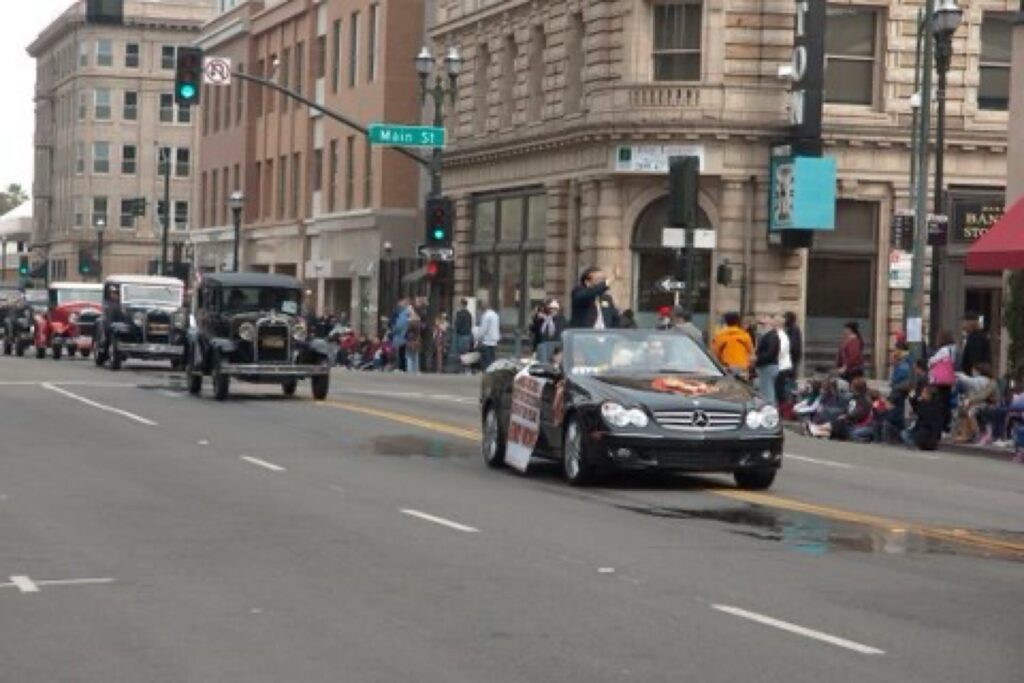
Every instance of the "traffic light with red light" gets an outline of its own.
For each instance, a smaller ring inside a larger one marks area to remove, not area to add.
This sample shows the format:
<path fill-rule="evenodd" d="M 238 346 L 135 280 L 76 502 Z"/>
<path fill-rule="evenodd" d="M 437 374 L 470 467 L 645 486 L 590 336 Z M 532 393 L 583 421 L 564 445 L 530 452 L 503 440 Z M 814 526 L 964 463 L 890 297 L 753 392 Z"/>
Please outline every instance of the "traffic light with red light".
<path fill-rule="evenodd" d="M 203 76 L 203 52 L 200 48 L 180 46 L 177 49 L 174 96 L 176 103 L 180 106 L 187 107 L 200 104 L 200 95 Z"/>
<path fill-rule="evenodd" d="M 427 247 L 445 248 L 452 246 L 452 231 L 454 219 L 453 214 L 453 202 L 447 197 L 427 198 L 426 209 L 426 238 L 425 242 Z"/>
<path fill-rule="evenodd" d="M 425 267 L 425 276 L 431 279 L 436 278 L 440 271 L 439 263 L 436 261 L 428 261 Z"/>

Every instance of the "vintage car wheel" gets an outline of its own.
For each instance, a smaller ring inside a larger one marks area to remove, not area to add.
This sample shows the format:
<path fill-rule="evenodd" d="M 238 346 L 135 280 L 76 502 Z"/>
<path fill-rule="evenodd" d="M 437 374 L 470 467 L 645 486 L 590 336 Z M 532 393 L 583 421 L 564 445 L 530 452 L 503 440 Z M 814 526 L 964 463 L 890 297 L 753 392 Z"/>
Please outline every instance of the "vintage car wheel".
<path fill-rule="evenodd" d="M 68 346 L 70 347 L 67 347 L 67 354 L 69 358 L 74 358 L 76 355 L 76 347 L 72 346 Z"/>
<path fill-rule="evenodd" d="M 201 368 L 196 369 L 193 355 L 190 349 L 189 354 L 189 359 L 186 363 L 185 368 L 187 389 L 189 393 L 194 396 L 198 395 L 202 392 L 203 374 Z"/>
<path fill-rule="evenodd" d="M 102 367 L 105 363 L 107 358 L 107 354 L 102 346 L 97 345 L 94 355 L 94 363 L 96 367 Z"/>
<path fill-rule="evenodd" d="M 121 370 L 123 362 L 123 357 L 119 350 L 119 348 L 116 337 L 112 341 L 110 347 L 110 367 L 112 371 L 117 371 Z"/>
<path fill-rule="evenodd" d="M 572 417 L 567 421 L 563 443 L 563 467 L 566 480 L 571 486 L 587 486 L 596 482 L 603 473 L 602 469 L 594 460 L 590 450 L 584 438 L 582 427 L 576 417 Z"/>
<path fill-rule="evenodd" d="M 5 340 L 3 343 L 3 355 L 8 356 L 12 355 L 13 348 L 10 342 Z"/>
<path fill-rule="evenodd" d="M 282 382 L 282 390 L 285 396 L 291 397 L 295 395 L 297 388 L 299 382 L 295 379 L 289 379 Z"/>
<path fill-rule="evenodd" d="M 496 410 L 492 407 L 488 407 L 485 413 L 483 421 L 483 432 L 481 445 L 482 453 L 485 463 L 491 468 L 499 468 L 505 466 L 505 452 L 506 446 Z"/>
<path fill-rule="evenodd" d="M 45 359 L 46 351 L 45 347 L 36 347 L 35 349 L 36 359 Z"/>
<path fill-rule="evenodd" d="M 54 345 L 51 350 L 53 359 L 56 360 L 60 360 L 63 352 L 63 347 L 59 345 Z"/>
<path fill-rule="evenodd" d="M 25 352 L 26 346 L 23 342 L 15 342 L 14 350 L 17 357 L 23 357 Z"/>
<path fill-rule="evenodd" d="M 763 469 L 761 470 L 741 470 L 734 472 L 734 480 L 739 488 L 747 490 L 763 490 L 767 489 L 773 484 L 777 471 L 773 469 Z"/>
<path fill-rule="evenodd" d="M 91 355 L 91 350 L 87 348 L 85 348 L 80 351 L 81 358 L 87 358 Z"/>
<path fill-rule="evenodd" d="M 320 375 L 311 377 L 312 392 L 315 400 L 321 401 L 326 399 L 329 392 L 329 375 Z"/>
<path fill-rule="evenodd" d="M 214 357 L 211 378 L 214 396 L 217 401 L 225 401 L 229 395 L 230 387 L 230 377 L 222 372 L 220 356 L 218 355 Z"/>

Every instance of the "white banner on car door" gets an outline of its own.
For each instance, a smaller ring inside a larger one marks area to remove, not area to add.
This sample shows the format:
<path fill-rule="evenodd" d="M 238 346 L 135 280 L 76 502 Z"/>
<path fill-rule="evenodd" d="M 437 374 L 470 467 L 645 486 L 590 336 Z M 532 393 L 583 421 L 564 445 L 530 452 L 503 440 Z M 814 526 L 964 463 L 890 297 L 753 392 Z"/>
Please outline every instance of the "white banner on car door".
<path fill-rule="evenodd" d="M 515 377 L 512 395 L 505 462 L 511 467 L 521 472 L 526 472 L 539 436 L 540 422 L 541 399 L 546 380 L 536 378 L 529 375 L 527 366 Z"/>

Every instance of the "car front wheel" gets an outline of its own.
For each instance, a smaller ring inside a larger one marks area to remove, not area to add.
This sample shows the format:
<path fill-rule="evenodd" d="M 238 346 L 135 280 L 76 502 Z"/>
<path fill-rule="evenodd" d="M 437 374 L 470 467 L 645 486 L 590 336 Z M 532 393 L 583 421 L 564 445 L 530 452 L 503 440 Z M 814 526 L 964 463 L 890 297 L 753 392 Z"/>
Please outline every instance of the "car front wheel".
<path fill-rule="evenodd" d="M 289 379 L 282 382 L 282 390 L 285 396 L 292 397 L 296 393 L 298 382 L 296 379 Z"/>
<path fill-rule="evenodd" d="M 110 367 L 112 371 L 118 371 L 122 369 L 123 357 L 119 349 L 117 339 L 115 336 L 110 345 Z"/>
<path fill-rule="evenodd" d="M 14 347 L 16 357 L 23 357 L 26 349 L 26 344 L 21 341 L 16 341 Z"/>
<path fill-rule="evenodd" d="M 311 378 L 312 392 L 315 400 L 321 401 L 327 398 L 329 391 L 329 383 L 330 379 L 329 375 L 318 375 Z"/>
<path fill-rule="evenodd" d="M 499 468 L 505 465 L 505 440 L 500 427 L 497 411 L 492 407 L 488 407 L 483 420 L 483 431 L 481 447 L 484 460 L 489 467 Z"/>
<path fill-rule="evenodd" d="M 36 347 L 35 349 L 36 359 L 45 359 L 46 351 L 45 347 Z"/>
<path fill-rule="evenodd" d="M 565 428 L 563 462 L 564 473 L 568 483 L 573 486 L 587 486 L 593 484 L 604 474 L 603 469 L 595 460 L 591 449 L 585 440 L 582 427 L 576 418 L 572 417 L 568 421 Z"/>
<path fill-rule="evenodd" d="M 62 356 L 63 351 L 63 347 L 59 345 L 54 345 L 52 348 L 52 355 L 54 360 L 60 360 Z"/>
<path fill-rule="evenodd" d="M 202 368 L 195 368 L 195 360 L 189 352 L 189 359 L 185 367 L 186 376 L 186 380 L 188 391 L 191 395 L 199 395 L 202 390 L 203 377 Z"/>
<path fill-rule="evenodd" d="M 734 480 L 739 488 L 747 490 L 764 490 L 769 488 L 773 484 L 777 471 L 773 469 L 769 470 L 742 470 L 734 472 Z"/>
<path fill-rule="evenodd" d="M 211 379 L 213 386 L 214 397 L 218 401 L 225 401 L 229 395 L 230 385 L 230 377 L 223 372 L 222 365 L 222 361 L 218 353 L 214 358 Z"/>
<path fill-rule="evenodd" d="M 3 343 L 3 355 L 8 356 L 12 354 L 13 349 L 12 345 L 10 341 L 5 340 Z"/>

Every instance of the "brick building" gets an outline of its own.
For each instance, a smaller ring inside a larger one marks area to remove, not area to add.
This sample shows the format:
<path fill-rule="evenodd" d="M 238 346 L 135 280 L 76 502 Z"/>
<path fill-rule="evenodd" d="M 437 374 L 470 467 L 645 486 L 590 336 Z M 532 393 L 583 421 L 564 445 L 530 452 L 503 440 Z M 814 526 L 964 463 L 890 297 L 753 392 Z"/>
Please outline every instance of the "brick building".
<path fill-rule="evenodd" d="M 198 262 L 202 269 L 230 268 L 233 245 L 232 217 L 226 202 L 232 191 L 241 190 L 245 197 L 240 261 L 245 269 L 292 274 L 306 281 L 315 311 L 342 314 L 363 330 L 375 329 L 379 305 L 388 306 L 389 293 L 381 291 L 381 274 L 390 259 L 414 257 L 421 179 L 418 165 L 392 151 L 370 147 L 364 135 L 266 88 L 237 81 L 230 86 L 205 88 L 200 123 L 202 148 L 197 196 L 201 229 L 195 235 Z M 226 3 L 223 13 L 206 25 L 198 42 L 207 53 L 231 57 L 237 70 L 268 78 L 360 123 L 380 122 L 415 123 L 420 118 L 418 83 L 412 60 L 423 40 L 424 6 L 420 0 L 244 0 Z"/>
<path fill-rule="evenodd" d="M 830 1 L 826 34 L 825 153 L 838 160 L 837 230 L 818 236 L 811 250 L 784 249 L 767 244 L 769 148 L 786 133 L 788 84 L 778 79 L 778 66 L 790 63 L 794 30 L 794 3 L 780 0 L 571 0 L 559 2 L 438 0 L 431 34 L 436 51 L 454 43 L 466 59 L 457 111 L 449 121 L 452 143 L 446 153 L 445 188 L 458 202 L 456 294 L 486 297 L 496 306 L 509 333 L 524 328 L 530 308 L 545 296 L 565 297 L 583 266 L 598 264 L 614 276 L 613 293 L 620 308 L 634 308 L 643 326 L 668 299 L 650 286 L 672 270 L 673 252 L 660 246 L 666 219 L 666 160 L 669 155 L 692 154 L 702 158 L 699 220 L 717 232 L 716 248 L 702 252 L 698 323 L 705 324 L 731 309 L 759 313 L 795 310 L 806 328 L 810 364 L 831 362 L 843 322 L 859 320 L 877 373 L 884 370 L 888 333 L 902 318 L 903 290 L 889 289 L 888 256 L 892 213 L 908 205 L 913 77 L 918 0 Z M 1008 0 L 971 1 L 955 39 L 949 92 L 946 175 L 951 201 L 981 201 L 1001 196 L 1005 182 L 1010 9 Z M 956 325 L 966 307 L 980 308 L 998 326 L 999 277 L 966 275 L 961 262 L 968 243 L 953 225 L 954 240 L 942 256 L 942 325 Z M 717 286 L 711 273 L 723 261 L 746 265 L 747 288 Z"/>
<path fill-rule="evenodd" d="M 177 46 L 192 43 L 200 26 L 212 16 L 216 0 L 175 0 L 152 2 L 127 0 L 124 5 L 124 25 L 86 24 L 85 1 L 76 2 L 40 34 L 27 50 L 37 61 L 33 243 L 37 248 L 35 258 L 48 260 L 50 279 L 78 280 L 78 251 L 95 248 L 97 227 L 104 229 L 103 273 L 143 273 L 159 254 L 164 209 L 160 154 L 168 155 L 171 165 L 170 242 L 182 244 L 193 221 L 192 190 L 195 168 L 194 113 L 173 103 L 173 82 Z M 131 215 L 128 200 L 145 198 L 148 206 L 144 218 Z"/>

